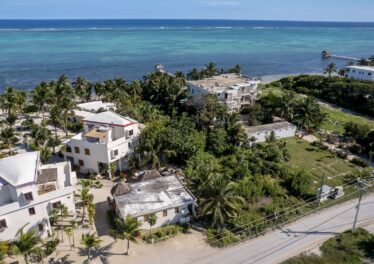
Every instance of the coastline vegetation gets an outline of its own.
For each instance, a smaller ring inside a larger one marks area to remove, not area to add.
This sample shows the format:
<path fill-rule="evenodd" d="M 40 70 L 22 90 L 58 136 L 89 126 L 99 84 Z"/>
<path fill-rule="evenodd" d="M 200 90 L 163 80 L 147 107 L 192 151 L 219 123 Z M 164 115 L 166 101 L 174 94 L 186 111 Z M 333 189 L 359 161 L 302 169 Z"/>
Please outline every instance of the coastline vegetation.
<path fill-rule="evenodd" d="M 248 138 L 243 128 L 240 114 L 231 112 L 212 95 L 205 96 L 202 105 L 196 106 L 186 103 L 187 93 L 185 88 L 186 76 L 179 72 L 174 75 L 162 72 L 148 73 L 142 81 L 127 82 L 121 78 L 93 84 L 81 77 L 72 82 L 65 76 L 61 76 L 58 80 L 42 83 L 32 91 L 32 100 L 27 102 L 25 93 L 9 87 L 0 98 L 0 106 L 9 121 L 2 133 L 7 129 L 15 134 L 14 125 L 17 118 L 26 116 L 34 109 L 41 118 L 40 124 L 34 124 L 30 118 L 25 118 L 30 122 L 24 125 L 29 132 L 26 138 L 28 149 L 46 151 L 44 161 L 48 160 L 61 142 L 61 137 L 57 132 L 58 128 L 62 130 L 65 137 L 69 137 L 69 133 L 81 129 L 70 121 L 77 103 L 98 99 L 108 102 L 114 102 L 118 113 L 133 118 L 146 125 L 136 152 L 141 155 L 141 159 L 131 160 L 130 165 L 132 171 L 149 167 L 158 168 L 168 165 L 176 165 L 182 167 L 185 173 L 187 185 L 197 198 L 199 206 L 197 218 L 207 229 L 207 238 L 213 245 L 222 246 L 221 242 L 216 243 L 219 237 L 228 243 L 250 236 L 269 227 L 266 220 L 263 225 L 242 229 L 243 224 L 263 218 L 274 219 L 273 223 L 280 223 L 300 213 L 296 210 L 286 216 L 277 217 L 276 212 L 288 207 L 304 203 L 308 199 L 315 197 L 311 175 L 302 167 L 291 167 L 289 163 L 295 153 L 285 140 L 276 140 L 274 134 L 269 135 L 265 143 L 252 148 L 248 147 L 252 139 Z M 293 91 L 280 94 L 267 94 L 251 107 L 243 110 L 244 122 L 253 125 L 270 122 L 275 117 L 281 117 L 296 124 L 308 133 L 316 132 L 327 118 L 322 108 L 313 97 L 298 98 Z M 135 235 L 139 227 L 133 220 L 129 220 L 134 228 L 130 230 L 124 229 L 123 222 L 117 223 L 112 234 L 121 239 L 136 242 Z M 93 220 L 92 197 L 84 187 L 81 196 L 91 224 Z M 7 132 L 0 138 L 12 156 L 15 135 Z M 204 77 L 221 73 L 213 63 L 209 63 L 204 69 Z M 94 247 L 93 238 L 86 236 L 88 250 Z M 236 66 L 234 70 L 222 71 L 240 73 L 240 67 Z M 241 236 L 236 236 L 231 230 L 242 231 Z M 53 132 L 49 132 L 48 124 L 52 127 Z M 188 79 L 193 79 L 189 72 Z"/>

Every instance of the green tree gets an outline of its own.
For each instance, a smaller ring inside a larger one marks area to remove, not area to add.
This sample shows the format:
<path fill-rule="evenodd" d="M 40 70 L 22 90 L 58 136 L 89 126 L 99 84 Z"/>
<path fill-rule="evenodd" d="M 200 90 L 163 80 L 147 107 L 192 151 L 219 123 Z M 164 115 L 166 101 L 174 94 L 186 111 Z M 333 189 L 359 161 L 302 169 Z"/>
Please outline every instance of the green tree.
<path fill-rule="evenodd" d="M 13 244 L 15 247 L 15 251 L 16 253 L 24 256 L 25 263 L 29 263 L 28 259 L 31 255 L 38 254 L 42 251 L 41 250 L 40 245 L 42 241 L 41 240 L 37 233 L 36 229 L 32 229 L 26 232 L 24 230 L 27 224 L 26 225 L 19 229 L 17 233 L 16 232 L 16 237 L 14 241 L 13 240 Z"/>
<path fill-rule="evenodd" d="M 18 143 L 18 139 L 16 136 L 15 130 L 13 128 L 7 127 L 0 132 L 0 140 L 8 149 L 8 153 L 10 157 L 13 154 L 12 151 L 13 146 Z"/>
<path fill-rule="evenodd" d="M 148 219 L 147 221 L 150 226 L 150 235 L 152 232 L 152 226 L 154 226 L 157 222 L 157 218 L 156 214 L 150 214 L 149 216 L 148 214 Z"/>
<path fill-rule="evenodd" d="M 87 253 L 88 257 L 87 260 L 89 264 L 91 261 L 91 250 L 95 248 L 99 248 L 102 241 L 99 239 L 97 237 L 95 233 L 89 234 L 91 233 L 86 233 L 88 234 L 82 234 L 81 244 L 86 248 L 88 252 Z"/>
<path fill-rule="evenodd" d="M 203 207 L 202 211 L 204 215 L 212 216 L 213 223 L 217 228 L 221 228 L 225 222 L 236 217 L 240 211 L 244 201 L 243 197 L 238 196 L 237 191 L 236 185 L 232 182 L 228 181 L 223 175 L 218 174 L 214 174 L 211 178 L 211 184 L 207 187 L 205 191 L 205 195 L 203 199 Z"/>
<path fill-rule="evenodd" d="M 0 96 L 0 109 L 2 110 L 8 115 L 14 114 L 15 115 L 21 111 L 26 101 L 26 94 L 24 91 L 20 91 L 15 89 L 11 87 L 8 87 L 5 91 L 5 93 Z"/>
<path fill-rule="evenodd" d="M 83 205 L 82 210 L 82 223 L 83 223 L 85 218 L 86 208 L 92 204 L 93 202 L 93 196 L 88 188 L 82 188 L 80 192 L 80 197 L 82 201 Z"/>
<path fill-rule="evenodd" d="M 45 117 L 46 108 L 54 102 L 54 95 L 53 91 L 51 87 L 48 83 L 44 82 L 41 82 L 32 92 L 32 98 L 34 105 L 38 108 L 39 114 L 41 111 L 42 115 L 42 118 L 44 121 Z"/>
<path fill-rule="evenodd" d="M 127 248 L 125 254 L 125 255 L 129 255 L 130 243 L 130 242 L 137 243 L 137 236 L 140 230 L 141 224 L 136 218 L 129 215 L 128 215 L 125 220 L 122 220 L 118 218 L 115 218 L 115 229 L 111 230 L 110 229 L 110 234 L 116 239 L 117 239 L 127 240 Z"/>
<path fill-rule="evenodd" d="M 310 175 L 304 171 L 299 171 L 299 172 L 291 174 L 291 178 L 290 180 L 292 192 L 297 195 L 302 196 L 308 194 L 312 185 L 312 179 L 311 175 Z"/>
<path fill-rule="evenodd" d="M 330 77 L 335 73 L 337 73 L 337 68 L 335 64 L 333 63 L 331 63 L 325 68 L 324 73 L 325 74 L 326 74 Z"/>
<path fill-rule="evenodd" d="M 200 80 L 202 78 L 201 73 L 197 68 L 193 68 L 192 70 L 188 72 L 187 77 L 188 80 L 193 80 L 191 81 Z"/>

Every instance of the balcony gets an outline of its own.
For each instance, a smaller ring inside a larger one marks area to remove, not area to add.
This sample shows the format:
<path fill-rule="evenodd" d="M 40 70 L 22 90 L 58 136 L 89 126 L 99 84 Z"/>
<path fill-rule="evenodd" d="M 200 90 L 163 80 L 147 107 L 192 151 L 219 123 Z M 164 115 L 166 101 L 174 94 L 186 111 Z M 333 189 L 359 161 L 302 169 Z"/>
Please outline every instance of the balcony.
<path fill-rule="evenodd" d="M 38 186 L 38 195 L 42 195 L 56 190 L 56 186 L 55 183 L 49 183 L 47 184 L 43 184 Z"/>

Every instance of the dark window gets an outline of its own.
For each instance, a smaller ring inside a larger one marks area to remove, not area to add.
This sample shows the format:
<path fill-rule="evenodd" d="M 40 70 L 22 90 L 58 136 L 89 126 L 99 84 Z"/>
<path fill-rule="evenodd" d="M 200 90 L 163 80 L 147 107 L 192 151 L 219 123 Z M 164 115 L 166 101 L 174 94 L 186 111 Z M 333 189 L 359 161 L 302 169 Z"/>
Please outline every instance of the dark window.
<path fill-rule="evenodd" d="M 168 215 L 168 211 L 166 209 L 165 211 L 164 209 L 163 214 L 164 217 Z"/>
<path fill-rule="evenodd" d="M 66 152 L 71 153 L 72 151 L 71 147 L 67 145 L 66 148 Z"/>
<path fill-rule="evenodd" d="M 177 207 L 176 206 L 175 211 L 176 214 L 180 213 L 180 211 L 179 207 Z"/>
<path fill-rule="evenodd" d="M 4 229 L 7 228 L 7 224 L 5 219 L 1 219 L 0 222 L 0 229 Z"/>
<path fill-rule="evenodd" d="M 30 193 L 25 193 L 24 196 L 25 200 L 28 201 L 33 201 L 33 197 L 32 192 L 28 192 Z"/>
<path fill-rule="evenodd" d="M 80 151 L 79 147 L 74 147 L 75 151 L 75 153 L 78 153 L 79 155 Z"/>
<path fill-rule="evenodd" d="M 371 74 L 373 73 L 368 73 L 369 76 L 373 75 Z"/>
<path fill-rule="evenodd" d="M 86 148 L 85 149 L 85 155 L 90 156 L 90 149 Z"/>
<path fill-rule="evenodd" d="M 118 150 L 114 150 L 114 156 L 118 156 Z"/>
<path fill-rule="evenodd" d="M 131 149 L 131 142 L 128 142 L 128 148 Z"/>
<path fill-rule="evenodd" d="M 61 201 L 57 201 L 59 202 L 52 203 L 52 208 L 55 209 L 56 209 L 61 205 Z"/>
<path fill-rule="evenodd" d="M 42 223 L 39 223 L 38 226 L 39 232 L 43 232 L 44 231 L 44 227 Z"/>
<path fill-rule="evenodd" d="M 84 165 L 84 161 L 83 160 L 79 160 L 79 166 L 83 167 Z"/>
<path fill-rule="evenodd" d="M 36 214 L 35 209 L 36 208 L 32 207 L 28 209 L 29 213 L 29 215 L 35 215 Z"/>
<path fill-rule="evenodd" d="M 130 130 L 129 132 L 129 136 L 133 136 L 133 130 Z"/>

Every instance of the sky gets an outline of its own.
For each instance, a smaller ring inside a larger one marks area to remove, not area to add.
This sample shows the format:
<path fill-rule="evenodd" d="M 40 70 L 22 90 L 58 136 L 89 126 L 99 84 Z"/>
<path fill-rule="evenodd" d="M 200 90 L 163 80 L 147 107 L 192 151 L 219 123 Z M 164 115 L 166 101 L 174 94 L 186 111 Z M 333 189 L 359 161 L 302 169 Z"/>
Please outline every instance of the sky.
<path fill-rule="evenodd" d="M 256 20 L 285 20 L 308 21 L 367 21 L 374 22 L 374 0 L 0 0 L 0 19 L 116 19 L 223 19 Z"/>

